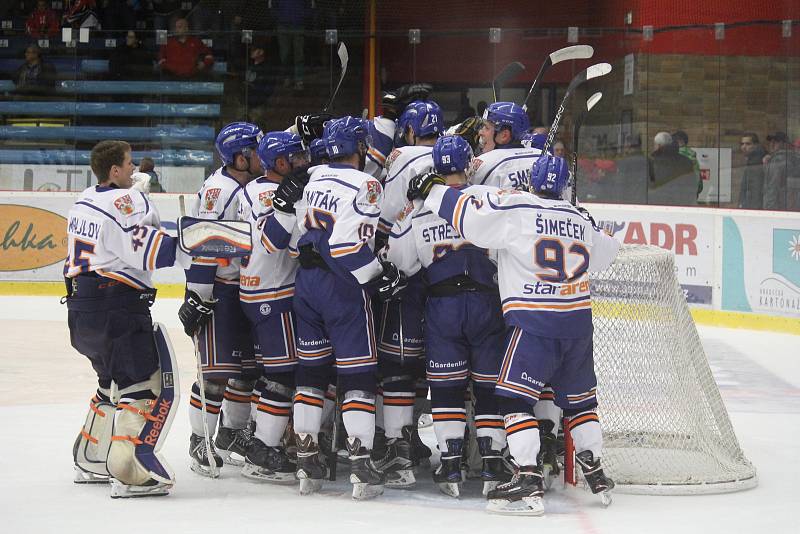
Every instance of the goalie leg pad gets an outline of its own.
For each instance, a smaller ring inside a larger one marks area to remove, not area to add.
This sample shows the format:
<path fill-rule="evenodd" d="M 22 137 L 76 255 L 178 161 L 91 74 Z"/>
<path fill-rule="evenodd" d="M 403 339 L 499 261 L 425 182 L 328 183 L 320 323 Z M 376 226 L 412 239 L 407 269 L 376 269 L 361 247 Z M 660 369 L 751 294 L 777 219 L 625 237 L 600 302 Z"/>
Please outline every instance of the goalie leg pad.
<path fill-rule="evenodd" d="M 109 397 L 110 392 L 99 389 L 97 393 L 90 401 L 89 408 L 85 422 L 76 440 L 73 450 L 73 456 L 75 464 L 75 483 L 104 483 L 108 481 L 109 474 L 106 465 L 111 441 L 115 408 Z"/>
<path fill-rule="evenodd" d="M 179 397 L 179 389 L 177 367 L 174 353 L 165 328 L 160 323 L 154 323 L 154 340 L 159 359 L 160 367 L 148 380 L 131 386 L 120 391 L 120 398 L 115 419 L 114 432 L 107 465 L 110 475 L 124 486 L 146 486 L 152 489 L 138 493 L 144 495 L 164 494 L 151 487 L 160 484 L 171 486 L 175 480 L 173 472 L 159 453 L 174 418 Z M 137 493 L 129 488 L 128 493 Z"/>
<path fill-rule="evenodd" d="M 252 253 L 251 227 L 249 222 L 245 221 L 217 220 L 207 220 L 188 217 L 181 217 L 178 222 L 178 231 L 180 248 L 191 256 L 198 256 L 220 258 L 228 258 L 248 256 Z"/>

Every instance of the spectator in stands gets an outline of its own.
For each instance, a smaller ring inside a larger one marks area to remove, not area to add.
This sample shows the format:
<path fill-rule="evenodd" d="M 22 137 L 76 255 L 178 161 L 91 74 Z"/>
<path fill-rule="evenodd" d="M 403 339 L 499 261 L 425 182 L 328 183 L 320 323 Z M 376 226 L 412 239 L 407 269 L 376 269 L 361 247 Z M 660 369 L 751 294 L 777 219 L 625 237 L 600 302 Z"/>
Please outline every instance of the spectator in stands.
<path fill-rule="evenodd" d="M 162 73 L 180 78 L 189 78 L 201 76 L 209 72 L 214 62 L 212 52 L 199 38 L 189 35 L 189 25 L 187 20 L 182 18 L 175 21 L 174 30 L 174 36 L 169 38 L 166 44 L 161 47 L 159 58 L 159 66 Z"/>
<path fill-rule="evenodd" d="M 760 143 L 759 137 L 756 133 L 748 132 L 741 137 L 740 148 L 746 159 L 744 171 L 742 177 L 738 207 L 745 209 L 762 209 L 763 205 L 765 175 L 763 161 L 764 157 L 767 155 L 766 151 Z"/>
<path fill-rule="evenodd" d="M 26 22 L 26 33 L 32 37 L 37 39 L 44 38 L 53 38 L 57 36 L 59 31 L 59 16 L 55 11 L 49 8 L 46 0 L 38 0 L 35 8 Z"/>
<path fill-rule="evenodd" d="M 303 79 L 304 71 L 304 33 L 307 15 L 305 0 L 273 0 L 272 5 L 276 10 L 275 14 L 280 58 L 285 77 L 284 82 L 284 87 L 291 87 L 293 82 L 295 91 L 301 91 L 305 88 Z"/>
<path fill-rule="evenodd" d="M 688 134 L 682 130 L 677 130 L 672 136 L 675 143 L 678 147 L 678 152 L 692 162 L 694 171 L 698 178 L 698 189 L 697 191 L 698 195 L 702 192 L 703 186 L 696 152 L 688 146 Z"/>
<path fill-rule="evenodd" d="M 63 18 L 63 23 L 65 27 L 70 27 L 74 29 L 84 28 L 95 29 L 100 29 L 101 26 L 97 12 L 96 4 L 96 0 L 74 0 L 70 6 L 65 11 Z"/>
<path fill-rule="evenodd" d="M 154 168 L 154 160 L 149 157 L 144 157 L 140 160 L 139 167 L 139 171 L 150 176 L 149 189 L 150 193 L 167 192 L 159 181 L 159 177 Z"/>
<path fill-rule="evenodd" d="M 250 120 L 261 127 L 266 127 L 267 104 L 274 90 L 274 77 L 263 45 L 256 45 L 250 52 L 250 61 L 246 70 L 247 98 L 247 104 Z"/>
<path fill-rule="evenodd" d="M 659 132 L 654 139 L 655 149 L 648 158 L 648 176 L 649 180 L 648 199 L 649 204 L 686 206 L 696 204 L 697 192 L 697 178 L 690 160 L 678 152 L 678 147 L 673 141 L 671 134 L 667 132 Z"/>
<path fill-rule="evenodd" d="M 22 93 L 46 93 L 52 91 L 55 83 L 56 75 L 55 66 L 43 60 L 41 49 L 35 45 L 31 45 L 26 48 L 24 56 L 26 61 L 17 69 L 15 76 L 16 91 Z"/>
<path fill-rule="evenodd" d="M 125 45 L 114 48 L 110 59 L 110 68 L 111 76 L 116 79 L 139 80 L 152 78 L 154 73 L 154 60 L 151 52 L 144 48 L 136 33 L 132 30 L 127 32 L 126 37 Z"/>
<path fill-rule="evenodd" d="M 553 145 L 552 150 L 554 155 L 560 157 L 566 157 L 566 151 L 564 143 L 561 141 L 556 141 Z"/>
<path fill-rule="evenodd" d="M 796 180 L 800 179 L 800 162 L 790 144 L 787 134 L 783 132 L 777 132 L 766 137 L 769 144 L 770 156 L 765 168 L 764 196 L 763 207 L 768 210 L 786 210 L 789 206 L 787 199 L 788 195 L 787 186 L 791 177 L 793 189 Z M 795 195 L 792 194 L 792 209 L 798 209 L 794 205 Z"/>

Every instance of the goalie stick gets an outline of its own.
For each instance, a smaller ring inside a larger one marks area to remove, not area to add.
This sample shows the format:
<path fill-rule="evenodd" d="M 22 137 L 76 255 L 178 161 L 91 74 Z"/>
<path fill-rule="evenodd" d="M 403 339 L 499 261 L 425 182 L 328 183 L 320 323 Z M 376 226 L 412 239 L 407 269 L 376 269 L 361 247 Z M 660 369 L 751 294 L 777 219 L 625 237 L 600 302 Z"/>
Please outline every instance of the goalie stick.
<path fill-rule="evenodd" d="M 516 61 L 507 65 L 496 75 L 492 81 L 492 88 L 494 101 L 498 102 L 498 94 L 503 85 L 517 76 L 523 71 L 525 70 L 525 66 L 521 63 Z"/>
<path fill-rule="evenodd" d="M 538 89 L 544 75 L 551 66 L 567 60 L 584 59 L 588 59 L 592 57 L 594 53 L 594 49 L 589 45 L 573 45 L 555 51 L 549 54 L 541 66 L 536 76 L 522 105 L 523 110 L 527 111 L 529 102 Z"/>
<path fill-rule="evenodd" d="M 588 113 L 601 99 L 603 95 L 602 92 L 595 92 L 586 102 L 586 108 L 582 110 L 575 122 L 573 127 L 572 162 L 572 181 L 571 204 L 577 205 L 577 177 L 578 165 L 577 167 L 578 157 L 579 131 Z"/>
<path fill-rule="evenodd" d="M 606 63 L 599 63 L 589 67 L 581 72 L 573 78 L 568 86 L 547 136 L 545 144 L 541 151 L 543 155 L 547 153 L 552 145 L 559 128 L 561 118 L 568 100 L 572 93 L 576 88 L 589 80 L 606 75 L 611 72 L 612 68 L 610 64 Z"/>
<path fill-rule="evenodd" d="M 339 80 L 327 104 L 323 109 L 323 112 L 327 112 L 334 102 L 347 71 L 347 67 L 349 59 L 348 51 L 346 45 L 340 41 L 337 52 L 341 65 L 341 72 Z"/>

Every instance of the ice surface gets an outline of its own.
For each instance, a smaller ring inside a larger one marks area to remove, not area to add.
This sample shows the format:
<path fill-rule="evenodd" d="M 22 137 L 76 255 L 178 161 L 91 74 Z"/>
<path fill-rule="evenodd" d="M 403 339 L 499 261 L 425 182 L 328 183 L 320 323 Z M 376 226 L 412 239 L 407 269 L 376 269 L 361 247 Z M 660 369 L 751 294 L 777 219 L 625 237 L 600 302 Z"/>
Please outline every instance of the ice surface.
<path fill-rule="evenodd" d="M 598 499 L 580 489 L 559 487 L 545 496 L 546 515 L 540 518 L 491 516 L 485 513 L 478 482 L 468 482 L 460 501 L 441 496 L 423 471 L 417 490 L 390 491 L 374 502 L 352 502 L 344 476 L 336 483 L 326 485 L 321 495 L 300 498 L 295 487 L 268 486 L 242 478 L 234 468 L 225 466 L 221 480 L 208 480 L 189 471 L 187 397 L 194 375 L 193 348 L 177 323 L 178 300 L 160 299 L 153 309 L 154 319 L 167 325 L 181 365 L 182 405 L 165 447 L 165 455 L 177 473 L 177 485 L 169 497 L 111 501 L 107 487 L 73 485 L 71 449 L 96 383 L 89 362 L 70 347 L 65 308 L 52 297 L 0 297 L 0 358 L 4 367 L 0 377 L 0 421 L 4 425 L 0 445 L 0 501 L 2 508 L 0 533 L 58 532 L 62 534 L 141 529 L 168 533 L 207 532 L 335 533 L 362 534 L 366 532 L 444 533 L 505 532 L 644 534 L 657 533 L 800 533 L 800 522 L 794 513 L 799 502 L 796 487 L 800 474 L 800 337 L 752 331 L 699 327 L 702 341 L 743 449 L 758 470 L 759 486 L 753 490 L 727 495 L 680 497 L 615 495 L 612 506 L 604 510 Z M 427 428 L 423 438 L 432 443 L 432 432 Z"/>

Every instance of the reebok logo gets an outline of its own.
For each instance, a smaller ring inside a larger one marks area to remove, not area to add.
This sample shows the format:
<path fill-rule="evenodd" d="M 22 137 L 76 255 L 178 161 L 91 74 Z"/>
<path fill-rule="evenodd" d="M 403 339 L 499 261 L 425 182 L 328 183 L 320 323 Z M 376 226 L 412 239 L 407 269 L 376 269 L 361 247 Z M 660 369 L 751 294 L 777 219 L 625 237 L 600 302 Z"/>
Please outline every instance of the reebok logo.
<path fill-rule="evenodd" d="M 165 399 L 162 399 L 158 406 L 157 410 L 155 410 L 150 414 L 157 420 L 153 421 L 152 427 L 143 442 L 154 448 L 159 438 L 165 422 L 166 418 L 170 411 L 172 402 Z"/>

